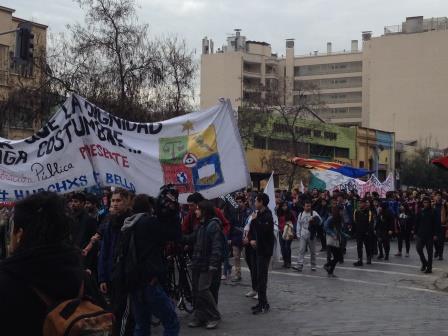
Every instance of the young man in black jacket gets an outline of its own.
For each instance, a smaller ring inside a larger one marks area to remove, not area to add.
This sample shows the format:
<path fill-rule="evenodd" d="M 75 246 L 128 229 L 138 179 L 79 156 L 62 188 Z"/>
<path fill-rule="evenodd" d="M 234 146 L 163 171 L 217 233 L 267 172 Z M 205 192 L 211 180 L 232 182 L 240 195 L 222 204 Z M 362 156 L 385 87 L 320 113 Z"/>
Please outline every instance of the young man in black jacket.
<path fill-rule="evenodd" d="M 252 214 L 252 219 L 249 232 L 250 245 L 256 250 L 257 273 L 258 299 L 259 301 L 257 305 L 252 308 L 254 314 L 266 312 L 270 309 L 267 299 L 267 295 L 268 269 L 271 258 L 273 254 L 274 242 L 274 225 L 272 213 L 268 207 L 269 201 L 269 196 L 263 193 L 261 193 L 256 196 L 255 203 L 256 212 Z"/>
<path fill-rule="evenodd" d="M 371 264 L 372 253 L 371 242 L 371 237 L 373 234 L 373 214 L 367 206 L 366 200 L 362 199 L 359 204 L 359 210 L 356 210 L 354 216 L 354 231 L 357 243 L 357 247 L 358 261 L 354 263 L 354 267 L 363 266 L 363 244 L 366 251 L 367 264 Z"/>
<path fill-rule="evenodd" d="M 437 240 L 437 235 L 440 229 L 437 225 L 436 215 L 434 211 L 431 207 L 431 203 L 429 198 L 424 198 L 423 203 L 423 208 L 419 214 L 417 215 L 415 228 L 416 248 L 421 260 L 422 266 L 420 271 L 427 273 L 432 273 L 432 269 L 433 251 L 434 241 Z M 427 253 L 428 257 L 426 258 L 423 252 L 423 248 L 426 248 Z"/>

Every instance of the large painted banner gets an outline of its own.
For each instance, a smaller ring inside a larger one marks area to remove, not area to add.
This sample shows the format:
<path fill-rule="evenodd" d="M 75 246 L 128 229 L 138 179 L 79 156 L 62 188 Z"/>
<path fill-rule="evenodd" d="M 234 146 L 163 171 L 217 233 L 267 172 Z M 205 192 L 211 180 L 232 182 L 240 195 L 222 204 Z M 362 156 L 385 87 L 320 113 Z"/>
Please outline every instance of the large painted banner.
<path fill-rule="evenodd" d="M 313 169 L 311 171 L 312 177 L 308 188 L 311 189 L 315 188 L 332 192 L 336 190 L 355 191 L 363 198 L 367 192 L 371 193 L 376 192 L 383 198 L 385 197 L 387 192 L 395 190 L 394 182 L 394 178 L 391 173 L 384 182 L 380 182 L 376 176 L 372 175 L 366 182 L 359 179 L 348 177 L 340 173 L 329 170 Z"/>
<path fill-rule="evenodd" d="M 250 180 L 238 130 L 230 103 L 224 101 L 207 110 L 189 114 L 158 123 L 137 123 L 121 119 L 106 112 L 74 93 L 41 130 L 31 137 L 23 140 L 9 140 L 0 138 L 0 201 L 16 200 L 42 190 L 47 190 L 62 193 L 70 192 L 94 185 L 120 187 L 139 193 L 146 193 L 153 196 L 157 195 L 161 186 L 170 183 L 175 184 L 181 194 L 181 200 L 185 200 L 188 194 L 198 191 L 208 198 L 214 198 L 247 186 Z"/>

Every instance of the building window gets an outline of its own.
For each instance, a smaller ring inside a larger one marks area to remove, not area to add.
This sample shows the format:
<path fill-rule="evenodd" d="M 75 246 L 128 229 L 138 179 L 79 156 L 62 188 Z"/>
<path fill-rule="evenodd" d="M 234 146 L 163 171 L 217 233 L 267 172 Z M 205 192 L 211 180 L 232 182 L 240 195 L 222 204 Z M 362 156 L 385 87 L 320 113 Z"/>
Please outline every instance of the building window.
<path fill-rule="evenodd" d="M 289 126 L 285 124 L 275 123 L 273 126 L 273 132 L 286 133 L 288 133 L 290 128 L 289 127 Z"/>
<path fill-rule="evenodd" d="M 332 140 L 336 140 L 337 138 L 337 134 L 332 132 L 324 132 L 324 138 L 327 139 Z"/>
<path fill-rule="evenodd" d="M 322 157 L 333 158 L 334 156 L 334 147 L 330 146 L 319 145 L 315 144 L 310 144 L 310 155 L 317 157 Z"/>
<path fill-rule="evenodd" d="M 300 136 L 311 136 L 311 134 L 312 130 L 308 128 L 296 127 L 295 132 Z"/>
<path fill-rule="evenodd" d="M 341 148 L 335 147 L 335 155 L 336 157 L 345 158 L 349 158 L 349 149 L 347 148 Z"/>
<path fill-rule="evenodd" d="M 255 137 L 254 135 L 254 148 L 259 149 L 266 149 L 266 139 L 265 137 L 261 137 L 256 135 Z"/>
<path fill-rule="evenodd" d="M 315 130 L 313 131 L 314 137 L 319 137 L 319 139 L 322 135 L 320 130 Z"/>

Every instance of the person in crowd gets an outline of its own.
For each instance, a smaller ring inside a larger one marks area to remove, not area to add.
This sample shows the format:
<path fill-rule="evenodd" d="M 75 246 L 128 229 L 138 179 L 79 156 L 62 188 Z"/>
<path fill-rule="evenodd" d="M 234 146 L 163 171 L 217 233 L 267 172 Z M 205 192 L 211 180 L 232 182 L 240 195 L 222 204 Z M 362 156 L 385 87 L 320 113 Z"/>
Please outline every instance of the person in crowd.
<path fill-rule="evenodd" d="M 315 243 L 317 232 L 317 227 L 321 225 L 321 219 L 319 215 L 316 211 L 312 210 L 312 204 L 310 200 L 306 200 L 304 204 L 304 211 L 299 214 L 297 221 L 297 237 L 299 240 L 299 249 L 297 271 L 302 272 L 307 245 L 309 247 L 311 258 L 310 262 L 312 271 L 316 271 L 316 256 Z"/>
<path fill-rule="evenodd" d="M 98 224 L 100 220 L 99 215 L 99 201 L 95 195 L 93 194 L 87 194 L 85 198 L 85 210 L 87 211 L 88 215 L 95 219 Z"/>
<path fill-rule="evenodd" d="M 151 335 L 151 316 L 153 315 L 160 320 L 164 328 L 164 336 L 178 336 L 180 327 L 173 303 L 164 290 L 162 286 L 166 273 L 163 249 L 167 241 L 173 241 L 177 238 L 175 223 L 161 223 L 154 214 L 154 202 L 149 196 L 142 194 L 136 196 L 133 202 L 133 215 L 125 220 L 121 230 L 123 236 L 119 252 L 121 260 L 117 268 L 123 272 L 121 276 L 123 284 L 122 285 L 130 296 L 130 301 L 135 325 L 133 335 L 138 336 Z"/>
<path fill-rule="evenodd" d="M 245 226 L 243 234 L 244 257 L 249 269 L 251 281 L 251 290 L 245 294 L 246 297 L 251 298 L 258 300 L 258 296 L 257 289 L 258 291 L 257 272 L 257 256 L 255 247 L 250 244 L 249 237 L 249 232 L 251 231 L 252 221 L 252 215 L 247 220 L 246 226 Z M 254 202 L 254 210 L 255 208 L 255 200 Z"/>
<path fill-rule="evenodd" d="M 187 200 L 189 207 L 189 212 L 184 218 L 182 224 L 182 233 L 187 235 L 192 233 L 199 228 L 201 224 L 195 213 L 198 205 L 200 202 L 205 200 L 202 194 L 196 192 L 188 196 Z M 226 218 L 223 213 L 219 208 L 215 207 L 216 217 L 221 221 L 223 229 L 224 234 L 227 238 L 229 234 L 231 225 L 229 221 Z"/>
<path fill-rule="evenodd" d="M 330 255 L 330 259 L 324 266 L 324 268 L 327 272 L 329 277 L 335 277 L 334 272 L 336 265 L 342 257 L 342 253 L 340 244 L 342 235 L 344 234 L 342 231 L 342 219 L 339 208 L 333 206 L 330 216 L 325 220 L 324 227 L 326 233 L 327 247 L 328 251 Z"/>
<path fill-rule="evenodd" d="M 383 259 L 387 262 L 389 260 L 390 246 L 390 240 L 393 233 L 394 227 L 394 215 L 391 211 L 388 203 L 384 202 L 380 206 L 375 229 L 375 233 L 378 239 L 378 243 L 379 255 L 376 259 Z"/>
<path fill-rule="evenodd" d="M 343 221 L 343 225 L 342 230 L 347 234 L 353 226 L 353 216 L 354 212 L 353 207 L 349 200 L 347 199 L 346 194 L 342 192 L 336 193 L 337 204 L 340 208 L 341 214 Z M 346 250 L 347 240 L 344 235 L 341 239 L 341 247 L 343 256 L 340 262 L 343 263 L 344 261 L 344 257 Z"/>
<path fill-rule="evenodd" d="M 320 252 L 322 252 L 326 251 L 326 233 L 324 228 L 324 224 L 330 215 L 330 210 L 327 198 L 321 198 L 320 204 L 317 210 L 318 213 L 321 218 L 322 222 L 321 223 L 323 224 L 318 227 L 317 235 L 321 243 L 321 248 Z"/>
<path fill-rule="evenodd" d="M 52 192 L 40 192 L 18 202 L 15 207 L 10 240 L 10 256 L 0 263 L 0 310 L 2 335 L 29 335 L 38 336 L 43 334 L 43 325 L 49 309 L 42 298 L 44 296 L 53 302 L 61 302 L 78 297 L 84 277 L 84 273 L 81 263 L 80 251 L 71 243 L 70 234 L 70 220 L 63 198 Z M 18 316 L 24 316 L 23 323 L 18 323 Z"/>
<path fill-rule="evenodd" d="M 121 229 L 124 223 L 125 219 L 131 216 L 130 203 L 131 198 L 129 193 L 126 189 L 117 188 L 112 192 L 110 208 L 110 213 L 106 219 L 101 231 L 101 239 L 100 250 L 98 260 L 98 280 L 101 292 L 110 297 L 112 308 L 115 314 L 117 321 L 115 328 L 117 333 L 121 328 L 125 329 L 130 308 L 127 303 L 127 296 L 123 289 L 118 281 L 114 281 L 114 269 L 118 259 L 118 249 L 121 243 L 122 235 Z"/>
<path fill-rule="evenodd" d="M 447 229 L 447 217 L 448 213 L 446 201 L 442 197 L 442 193 L 439 191 L 435 193 L 434 200 L 434 209 L 436 217 L 437 225 L 440 228 L 437 234 L 438 238 L 436 243 L 435 241 L 435 248 L 434 259 L 443 260 L 443 255 L 445 242 L 445 238 Z"/>
<path fill-rule="evenodd" d="M 371 236 L 373 232 L 373 218 L 372 213 L 368 207 L 365 199 L 361 199 L 359 203 L 359 209 L 355 211 L 354 218 L 354 225 L 353 229 L 356 240 L 357 246 L 358 261 L 354 263 L 354 266 L 363 266 L 363 246 L 365 247 L 366 253 L 366 260 L 367 264 L 371 264 L 372 254 L 372 249 L 370 245 L 372 240 Z"/>
<path fill-rule="evenodd" d="M 407 203 L 401 203 L 400 207 L 398 219 L 398 253 L 394 256 L 401 257 L 402 255 L 403 241 L 405 244 L 406 253 L 405 256 L 409 258 L 410 246 L 411 234 L 413 230 L 413 225 L 414 217 L 408 207 Z"/>
<path fill-rule="evenodd" d="M 238 282 L 242 280 L 241 273 L 241 259 L 243 247 L 244 229 L 247 223 L 248 219 L 252 213 L 252 210 L 249 208 L 247 200 L 244 194 L 241 194 L 236 197 L 236 201 L 238 205 L 234 218 L 233 216 L 230 236 L 233 253 L 234 261 L 234 276 L 232 280 L 234 282 Z"/>
<path fill-rule="evenodd" d="M 71 237 L 74 245 L 83 250 L 89 243 L 92 236 L 96 233 L 98 228 L 97 221 L 89 215 L 85 208 L 86 200 L 86 196 L 80 192 L 71 193 L 68 203 L 69 208 L 71 211 L 72 221 L 70 221 Z M 92 271 L 96 271 L 97 257 L 95 253 L 91 253 L 83 258 L 86 269 Z"/>
<path fill-rule="evenodd" d="M 421 271 L 427 273 L 432 273 L 433 249 L 434 243 L 437 239 L 440 228 L 437 226 L 437 222 L 436 215 L 434 211 L 431 207 L 431 201 L 427 196 L 423 200 L 423 208 L 417 216 L 416 220 L 415 229 L 416 249 L 419 256 L 422 264 Z M 427 253 L 427 257 L 425 257 L 423 250 L 425 248 Z"/>
<path fill-rule="evenodd" d="M 269 196 L 264 193 L 259 193 L 255 200 L 255 205 L 256 211 L 251 216 L 249 236 L 250 245 L 255 249 L 256 255 L 257 282 L 258 304 L 251 308 L 254 315 L 269 312 L 270 307 L 267 298 L 268 269 L 271 258 L 273 254 L 274 244 L 274 225 L 272 213 L 268 207 L 269 201 Z"/>
<path fill-rule="evenodd" d="M 204 326 L 208 329 L 213 329 L 217 327 L 221 319 L 221 315 L 217 308 L 217 302 L 212 292 L 213 282 L 219 281 L 219 275 L 221 271 L 223 256 L 224 258 L 224 246 L 227 242 L 222 231 L 222 224 L 220 220 L 216 215 L 213 205 L 210 201 L 204 200 L 199 202 L 195 213 L 201 224 L 193 236 L 187 238 L 194 241 L 194 246 L 192 258 L 193 280 L 193 287 L 195 291 L 195 308 L 193 320 L 187 325 L 192 328 Z"/>
<path fill-rule="evenodd" d="M 287 202 L 282 202 L 277 210 L 277 214 L 279 225 L 279 239 L 283 261 L 283 268 L 291 268 L 291 245 L 293 240 L 295 236 L 295 229 L 297 220 L 295 215 L 293 211 L 289 209 Z"/>

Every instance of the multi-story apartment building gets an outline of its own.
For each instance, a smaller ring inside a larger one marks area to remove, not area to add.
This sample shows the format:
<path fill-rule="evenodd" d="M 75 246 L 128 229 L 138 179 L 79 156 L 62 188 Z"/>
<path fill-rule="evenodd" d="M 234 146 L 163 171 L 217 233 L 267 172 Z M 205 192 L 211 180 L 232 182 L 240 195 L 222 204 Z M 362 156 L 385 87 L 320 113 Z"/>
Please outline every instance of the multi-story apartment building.
<path fill-rule="evenodd" d="M 343 125 L 357 125 L 396 133 L 397 141 L 417 141 L 423 146 L 448 148 L 446 101 L 446 84 L 448 79 L 448 17 L 426 19 L 420 16 L 407 18 L 401 25 L 385 27 L 383 36 L 373 37 L 371 32 L 363 32 L 362 52 L 358 48 L 358 42 L 353 40 L 349 51 L 333 52 L 331 43 L 327 43 L 327 50 L 323 54 L 317 51 L 305 56 L 296 56 L 294 52 L 294 40 L 286 40 L 285 56 L 280 57 L 272 52 L 269 43 L 249 41 L 238 32 L 227 39 L 227 45 L 215 52 L 209 48 L 210 41 L 205 38 L 201 66 L 201 107 L 205 108 L 215 104 L 219 97 L 229 97 L 236 109 L 249 99 L 269 98 L 275 94 L 281 104 L 293 106 L 302 89 L 311 86 L 318 88 L 320 105 L 314 107 L 314 111 L 327 122 Z M 315 89 L 308 94 L 317 94 Z"/>
<path fill-rule="evenodd" d="M 41 83 L 41 72 L 36 69 L 34 62 L 30 62 L 24 65 L 18 64 L 14 61 L 15 53 L 16 36 L 15 32 L 3 35 L 0 35 L 0 103 L 7 100 L 12 90 L 21 87 L 38 87 Z M 28 136 L 34 132 L 34 127 L 32 118 L 25 118 L 22 120 L 14 120 L 15 116 L 9 116 L 12 118 L 2 125 L 4 126 L 0 131 L 0 136 L 12 139 L 21 138 Z M 45 54 L 46 46 L 46 42 L 47 26 L 34 22 L 30 22 L 32 27 L 32 32 L 34 35 L 34 55 L 37 59 Z M 29 22 L 14 16 L 15 9 L 13 9 L 0 6 L 0 33 L 10 31 L 17 29 L 20 23 Z"/>
<path fill-rule="evenodd" d="M 365 36 L 363 44 L 363 125 L 395 132 L 398 140 L 407 142 L 416 140 L 424 147 L 437 147 L 444 148 L 448 146 L 448 133 L 446 129 L 448 124 L 447 101 L 448 65 L 448 18 L 442 18 L 424 19 L 420 16 L 407 18 L 401 25 L 385 27 L 383 36 L 375 37 Z"/>
<path fill-rule="evenodd" d="M 357 125 L 361 124 L 362 106 L 362 54 L 358 49 L 358 41 L 353 40 L 351 51 L 333 52 L 331 43 L 327 43 L 327 53 L 321 53 L 315 52 L 310 55 L 300 56 L 294 56 L 294 39 L 286 39 L 286 57 L 280 57 L 272 53 L 271 46 L 265 42 L 249 41 L 236 29 L 236 35 L 228 37 L 226 46 L 214 53 L 212 40 L 204 38 L 201 65 L 201 108 L 205 108 L 215 104 L 220 97 L 230 98 L 234 107 L 238 108 L 245 102 L 262 100 L 268 104 L 280 104 L 291 106 L 297 103 L 299 95 L 305 94 L 318 96 L 311 100 L 318 105 L 316 112 L 324 119 L 333 123 L 347 125 Z"/>

